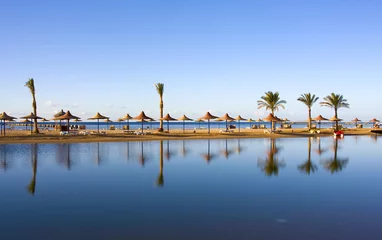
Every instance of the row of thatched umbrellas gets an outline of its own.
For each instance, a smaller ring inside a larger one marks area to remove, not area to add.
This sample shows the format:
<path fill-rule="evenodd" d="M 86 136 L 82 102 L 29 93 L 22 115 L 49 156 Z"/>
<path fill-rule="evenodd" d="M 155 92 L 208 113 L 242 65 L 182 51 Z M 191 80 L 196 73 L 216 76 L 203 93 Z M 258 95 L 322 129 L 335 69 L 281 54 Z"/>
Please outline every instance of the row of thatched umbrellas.
<path fill-rule="evenodd" d="M 233 118 L 227 113 L 220 117 L 215 116 L 208 112 L 203 116 L 195 121 L 201 123 L 203 120 L 207 120 L 208 124 L 208 133 L 210 133 L 210 120 L 215 119 L 215 121 L 226 121 L 226 128 L 228 128 L 228 121 L 238 121 L 238 128 L 240 133 L 240 121 L 254 122 L 255 120 L 249 119 L 244 118 L 239 115 L 235 118 Z M 129 120 L 137 120 L 142 122 L 142 128 L 141 129 L 143 133 L 143 122 L 150 121 L 155 121 L 155 119 L 149 117 L 142 111 L 137 117 L 131 117 L 128 113 L 123 117 L 118 119 L 119 122 L 123 121 L 127 121 L 127 124 L 129 124 Z M 69 131 L 69 121 L 72 120 L 76 121 L 80 121 L 80 117 L 75 116 L 70 113 L 70 111 L 64 112 L 62 109 L 59 113 L 55 114 L 53 120 L 59 120 L 61 125 L 61 121 L 67 120 L 68 129 Z M 170 114 L 166 114 L 163 118 L 159 119 L 160 120 L 167 121 L 167 129 L 169 132 L 169 121 L 183 121 L 183 133 L 185 130 L 185 121 L 194 121 L 190 118 L 183 114 L 180 118 L 176 119 L 170 116 Z M 258 122 L 265 121 L 270 122 L 276 122 L 289 121 L 286 119 L 281 119 L 277 117 L 270 113 L 268 116 L 262 119 L 259 119 L 255 121 Z M 95 116 L 87 119 L 90 120 L 97 120 L 97 129 L 99 133 L 99 120 L 104 119 L 108 122 L 111 122 L 108 117 L 104 116 L 97 112 Z M 28 123 L 33 123 L 29 119 L 33 120 L 38 119 L 44 121 L 48 121 L 47 119 L 37 116 L 32 113 L 28 115 L 20 118 L 25 120 Z M 318 122 L 320 128 L 321 121 L 341 121 L 341 119 L 334 117 L 327 119 L 320 115 L 315 118 L 311 119 Z M 18 118 L 10 116 L 3 112 L 0 116 L 0 121 L 13 121 Z M 352 120 L 356 124 L 361 121 L 357 118 Z M 3 128 L 1 130 L 5 136 L 5 124 L 3 124 Z M 368 122 L 380 122 L 375 118 Z"/>

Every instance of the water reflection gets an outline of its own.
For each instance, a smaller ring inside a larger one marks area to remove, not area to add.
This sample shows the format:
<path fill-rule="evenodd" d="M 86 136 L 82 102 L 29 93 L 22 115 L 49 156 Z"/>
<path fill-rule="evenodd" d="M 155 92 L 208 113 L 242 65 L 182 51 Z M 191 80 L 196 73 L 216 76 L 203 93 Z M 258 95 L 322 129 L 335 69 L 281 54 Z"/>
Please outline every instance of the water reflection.
<path fill-rule="evenodd" d="M 230 158 L 229 157 L 233 152 L 233 151 L 228 149 L 228 139 L 225 139 L 225 149 L 224 149 L 221 151 L 223 156 L 225 156 L 226 159 Z"/>
<path fill-rule="evenodd" d="M 305 174 L 309 175 L 317 170 L 317 166 L 313 163 L 312 164 L 311 157 L 311 140 L 313 139 L 309 137 L 308 140 L 308 157 L 306 162 L 298 166 L 298 170 L 303 173 L 307 173 Z"/>
<path fill-rule="evenodd" d="M 190 150 L 186 149 L 185 144 L 185 140 L 183 140 L 182 143 L 181 154 L 182 152 L 182 157 L 186 157 L 189 151 Z"/>
<path fill-rule="evenodd" d="M 258 164 L 262 171 L 268 176 L 277 176 L 279 172 L 279 169 L 285 166 L 285 164 L 283 160 L 279 160 L 277 156 L 277 155 L 281 149 L 276 146 L 276 139 L 272 138 L 271 137 L 270 142 L 269 149 L 267 153 L 267 158 L 264 160 L 260 159 L 258 160 Z"/>
<path fill-rule="evenodd" d="M 236 152 L 240 155 L 240 154 L 243 149 L 242 147 L 241 149 L 240 143 L 240 139 L 238 139 L 237 142 L 238 146 L 237 144 Z"/>
<path fill-rule="evenodd" d="M 339 146 L 338 147 L 338 143 L 339 139 L 337 138 L 334 139 L 334 144 L 333 148 L 334 150 L 334 154 L 333 158 L 327 159 L 329 160 L 324 160 L 322 163 L 325 169 L 332 173 L 333 174 L 342 171 L 347 165 L 349 161 L 349 159 L 347 158 L 338 158 L 337 154 Z"/>
<path fill-rule="evenodd" d="M 140 142 L 141 148 L 141 149 L 138 159 L 139 162 L 142 167 L 145 165 L 145 161 L 147 160 L 146 154 L 145 156 L 144 153 L 143 146 L 144 142 Z"/>
<path fill-rule="evenodd" d="M 163 142 L 161 139 L 159 148 L 160 150 L 160 171 L 156 182 L 157 186 L 162 187 L 164 186 L 164 182 L 163 169 Z"/>
<path fill-rule="evenodd" d="M 6 146 L 8 145 L 2 145 L 4 144 L 0 145 L 0 151 L 1 153 L 0 158 L 1 156 L 0 161 L 0 168 L 5 172 L 7 171 L 10 166 L 9 160 L 8 162 L 7 160 L 6 151 L 7 153 Z"/>
<path fill-rule="evenodd" d="M 210 163 L 211 160 L 216 157 L 214 154 L 211 154 L 210 147 L 210 139 L 208 139 L 207 142 L 207 153 L 205 154 L 203 154 L 203 158 L 205 159 L 207 163 Z"/>
<path fill-rule="evenodd" d="M 170 144 L 169 142 L 171 141 L 167 140 L 167 148 L 165 154 L 167 160 L 169 161 L 171 158 L 171 157 L 175 156 L 175 153 L 171 151 L 170 150 Z"/>
<path fill-rule="evenodd" d="M 316 153 L 321 156 L 323 153 L 327 151 L 327 149 L 322 149 L 321 146 L 321 138 L 320 137 L 316 138 L 318 139 L 318 149 L 316 149 Z"/>
<path fill-rule="evenodd" d="M 70 171 L 74 163 L 71 158 L 70 149 L 70 145 L 72 144 L 66 143 L 64 144 L 57 144 L 57 151 L 56 160 L 58 165 L 63 165 Z"/>
<path fill-rule="evenodd" d="M 37 167 L 37 146 L 38 148 L 37 144 L 32 144 L 31 149 L 31 156 L 32 174 L 32 178 L 28 186 L 27 187 L 28 192 L 34 196 L 36 187 L 36 183 Z"/>

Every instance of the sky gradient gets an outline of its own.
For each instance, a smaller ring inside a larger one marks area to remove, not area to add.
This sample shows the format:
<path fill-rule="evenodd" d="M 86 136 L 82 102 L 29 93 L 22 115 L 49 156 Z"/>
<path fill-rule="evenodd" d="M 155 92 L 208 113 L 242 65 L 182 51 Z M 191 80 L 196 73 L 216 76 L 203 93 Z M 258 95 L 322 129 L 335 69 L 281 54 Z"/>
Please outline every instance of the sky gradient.
<path fill-rule="evenodd" d="M 86 119 L 98 111 L 114 120 L 126 113 L 135 116 L 143 109 L 150 117 L 159 118 L 159 98 L 153 85 L 158 82 L 165 83 L 164 102 L 164 112 L 178 118 L 184 113 L 193 118 L 201 117 L 207 110 L 216 115 L 223 115 L 226 111 L 231 115 L 255 118 L 267 116 L 264 109 L 257 110 L 257 101 L 267 91 L 278 91 L 282 99 L 287 101 L 286 109 L 276 115 L 298 121 L 307 119 L 307 108 L 296 100 L 302 93 L 312 92 L 321 99 L 332 92 L 342 94 L 349 101 L 350 109 L 339 110 L 339 117 L 349 121 L 355 117 L 365 120 L 382 117 L 380 102 L 382 54 L 382 1 L 325 0 L 277 1 L 267 0 L 259 1 L 194 1 L 146 0 L 128 1 L 74 1 L 13 0 L 0 2 L 0 70 L 2 96 L 0 111 L 5 111 L 17 117 L 25 115 L 32 110 L 30 92 L 24 85 L 28 78 L 34 77 L 39 116 L 49 118 L 60 109 L 69 110 L 75 115 Z M 333 110 L 316 104 L 312 110 L 313 117 L 319 114 L 329 117 L 333 116 Z"/>

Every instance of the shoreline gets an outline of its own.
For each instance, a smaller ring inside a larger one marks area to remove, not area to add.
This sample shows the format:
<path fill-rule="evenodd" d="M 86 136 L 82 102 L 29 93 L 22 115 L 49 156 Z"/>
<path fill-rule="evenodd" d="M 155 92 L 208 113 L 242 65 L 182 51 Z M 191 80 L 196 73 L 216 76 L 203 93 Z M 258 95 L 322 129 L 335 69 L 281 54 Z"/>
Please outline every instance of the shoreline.
<path fill-rule="evenodd" d="M 333 136 L 331 129 L 321 129 L 321 134 L 311 133 L 306 129 L 283 129 L 281 133 L 264 133 L 264 130 L 254 129 L 242 129 L 241 132 L 225 133 L 219 133 L 219 129 L 211 129 L 211 133 L 209 134 L 205 131 L 199 131 L 196 133 L 189 131 L 185 133 L 178 129 L 179 130 L 173 130 L 168 133 L 163 133 L 153 132 L 149 134 L 141 135 L 129 134 L 125 134 L 121 131 L 107 131 L 106 134 L 86 135 L 78 135 L 62 136 L 58 132 L 51 131 L 47 132 L 42 130 L 40 134 L 34 135 L 30 135 L 30 133 L 25 131 L 9 131 L 6 136 L 0 136 L 0 144 L 45 143 L 79 143 L 102 142 L 116 142 L 139 141 L 177 140 L 192 140 L 215 139 L 227 139 L 250 138 L 290 138 L 313 137 L 328 137 Z M 344 131 L 345 136 L 357 136 L 364 135 L 377 136 L 377 133 L 372 133 L 370 129 L 349 129 Z"/>

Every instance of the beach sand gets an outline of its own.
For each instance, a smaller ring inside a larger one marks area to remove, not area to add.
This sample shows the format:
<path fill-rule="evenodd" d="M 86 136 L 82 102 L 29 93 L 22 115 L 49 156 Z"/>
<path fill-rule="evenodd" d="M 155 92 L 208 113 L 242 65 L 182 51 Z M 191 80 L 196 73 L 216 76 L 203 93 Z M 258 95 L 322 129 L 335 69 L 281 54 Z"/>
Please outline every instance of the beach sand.
<path fill-rule="evenodd" d="M 127 134 L 120 130 L 107 130 L 105 134 L 77 135 L 61 136 L 58 131 L 50 131 L 42 130 L 40 134 L 35 135 L 31 135 L 29 131 L 21 130 L 6 130 L 6 136 L 0 136 L 0 144 L 13 143 L 65 143 L 100 142 L 140 141 L 161 140 L 186 140 L 209 139 L 242 138 L 284 138 L 329 136 L 333 136 L 332 130 L 328 129 L 321 129 L 321 134 L 312 134 L 306 129 L 283 129 L 281 133 L 264 133 L 264 130 L 260 129 L 242 129 L 239 133 L 237 128 L 231 133 L 219 133 L 219 129 L 212 129 L 210 134 L 207 133 L 207 129 L 190 130 L 186 130 L 184 134 L 182 129 L 173 129 L 168 133 L 159 133 L 155 130 L 144 130 L 152 133 L 143 135 Z M 377 135 L 369 131 L 372 129 L 350 129 L 345 131 L 345 136 L 350 135 Z"/>

